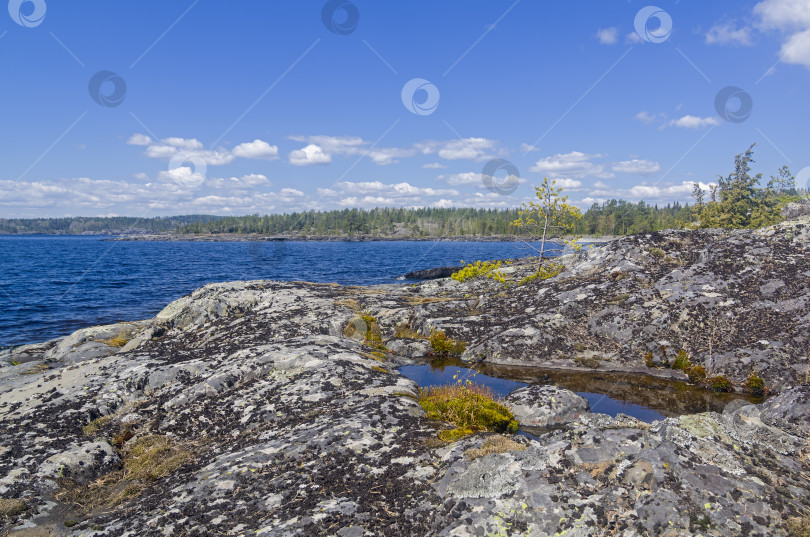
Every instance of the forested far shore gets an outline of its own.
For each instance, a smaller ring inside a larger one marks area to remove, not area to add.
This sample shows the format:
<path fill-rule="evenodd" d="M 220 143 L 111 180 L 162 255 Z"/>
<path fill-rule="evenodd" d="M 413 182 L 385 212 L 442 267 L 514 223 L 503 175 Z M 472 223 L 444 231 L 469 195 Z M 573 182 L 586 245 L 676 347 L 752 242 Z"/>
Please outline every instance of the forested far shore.
<path fill-rule="evenodd" d="M 0 234 L 103 235 L 125 235 L 154 233 L 197 234 L 254 234 L 308 236 L 345 236 L 364 235 L 398 237 L 440 237 L 473 236 L 483 237 L 515 235 L 517 230 L 510 224 L 518 218 L 517 209 L 435 208 L 377 208 L 369 210 L 353 209 L 297 212 L 281 214 L 236 216 L 193 215 L 149 218 L 121 217 L 87 217 L 20 219 L 0 219 Z M 575 234 L 592 236 L 619 235 L 683 227 L 690 224 L 693 218 L 689 204 L 674 203 L 663 207 L 620 200 L 610 200 L 590 207 L 576 224 Z"/>
<path fill-rule="evenodd" d="M 112 235 L 138 233 L 172 232 L 183 226 L 200 222 L 212 221 L 223 217 L 210 215 L 186 215 L 182 216 L 158 217 L 145 218 L 141 217 L 73 217 L 51 218 L 13 219 L 0 218 L 0 234 L 12 235 L 21 234 L 78 235 Z"/>

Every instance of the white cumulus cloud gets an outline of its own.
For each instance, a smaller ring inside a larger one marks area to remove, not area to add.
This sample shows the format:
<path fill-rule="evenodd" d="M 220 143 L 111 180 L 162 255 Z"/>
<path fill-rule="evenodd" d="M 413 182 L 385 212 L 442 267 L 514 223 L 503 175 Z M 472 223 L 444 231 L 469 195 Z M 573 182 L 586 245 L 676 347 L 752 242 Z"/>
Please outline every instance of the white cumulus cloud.
<path fill-rule="evenodd" d="M 612 169 L 614 172 L 621 173 L 645 175 L 650 175 L 659 172 L 661 168 L 658 162 L 634 159 L 632 160 L 618 162 L 613 164 Z"/>
<path fill-rule="evenodd" d="M 753 11 L 759 17 L 758 26 L 764 30 L 774 30 L 782 33 L 784 38 L 779 55 L 781 62 L 802 65 L 810 69 L 810 3 L 806 0 L 765 0 L 755 5 Z"/>
<path fill-rule="evenodd" d="M 142 146 L 147 146 L 152 143 L 152 139 L 148 136 L 143 134 L 138 133 L 134 134 L 128 139 L 127 144 L 131 145 Z"/>
<path fill-rule="evenodd" d="M 617 43 L 618 39 L 618 28 L 614 27 L 608 27 L 610 28 L 600 29 L 596 32 L 596 38 L 601 44 L 608 45 Z"/>
<path fill-rule="evenodd" d="M 710 28 L 705 37 L 706 44 L 717 44 L 724 45 L 728 44 L 746 46 L 752 46 L 751 29 L 746 27 L 738 27 L 733 23 L 728 22 L 721 24 L 717 24 Z"/>
<path fill-rule="evenodd" d="M 244 158 L 273 160 L 278 159 L 278 147 L 274 145 L 272 146 L 268 143 L 259 139 L 257 139 L 252 142 L 244 143 L 237 145 L 232 151 L 233 155 Z"/>
<path fill-rule="evenodd" d="M 565 178 L 576 179 L 588 177 L 607 178 L 613 177 L 613 173 L 605 170 L 604 166 L 600 164 L 594 164 L 590 159 L 603 157 L 600 155 L 591 155 L 576 151 L 565 154 L 558 154 L 540 159 L 530 169 L 530 171 L 539 173 L 547 176 L 553 179 Z"/>
<path fill-rule="evenodd" d="M 694 129 L 698 129 L 710 126 L 718 126 L 720 123 L 718 118 L 714 117 L 701 117 L 689 115 L 686 115 L 681 118 L 670 120 L 668 125 L 680 128 Z"/>
<path fill-rule="evenodd" d="M 331 162 L 331 156 L 325 153 L 321 147 L 315 144 L 310 144 L 299 150 L 293 150 L 289 155 L 289 163 L 296 166 L 305 166 L 312 165 L 327 164 Z"/>

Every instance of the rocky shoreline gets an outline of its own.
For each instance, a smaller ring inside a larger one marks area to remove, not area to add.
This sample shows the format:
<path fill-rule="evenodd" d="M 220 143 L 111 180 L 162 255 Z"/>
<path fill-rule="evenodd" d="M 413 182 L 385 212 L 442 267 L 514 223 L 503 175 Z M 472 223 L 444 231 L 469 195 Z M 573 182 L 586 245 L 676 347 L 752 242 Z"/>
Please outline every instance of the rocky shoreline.
<path fill-rule="evenodd" d="M 537 267 L 518 261 L 502 269 L 503 282 L 485 278 L 364 287 L 263 281 L 210 284 L 170 304 L 153 319 L 85 329 L 58 340 L 0 351 L 0 519 L 3 535 L 336 535 L 342 537 L 381 535 L 475 536 L 480 535 L 803 535 L 810 526 L 810 416 L 810 257 L 810 221 L 806 218 L 755 231 L 670 231 L 625 237 L 588 251 L 555 259 L 566 269 L 552 278 L 519 283 Z M 425 336 L 438 329 L 467 346 L 460 359 L 496 367 L 532 365 L 573 371 L 633 372 L 688 381 L 687 368 L 672 367 L 680 351 L 711 377 L 724 376 L 739 391 L 753 372 L 763 379 L 772 396 L 759 405 L 738 399 L 719 411 L 685 415 L 649 423 L 595 413 L 575 394 L 558 387 L 528 386 L 505 399 L 531 436 L 478 433 L 453 443 L 438 442 L 437 433 L 451 426 L 427 419 L 416 400 L 418 387 L 396 369 L 432 352 Z M 369 333 L 378 334 L 380 343 L 368 344 Z"/>

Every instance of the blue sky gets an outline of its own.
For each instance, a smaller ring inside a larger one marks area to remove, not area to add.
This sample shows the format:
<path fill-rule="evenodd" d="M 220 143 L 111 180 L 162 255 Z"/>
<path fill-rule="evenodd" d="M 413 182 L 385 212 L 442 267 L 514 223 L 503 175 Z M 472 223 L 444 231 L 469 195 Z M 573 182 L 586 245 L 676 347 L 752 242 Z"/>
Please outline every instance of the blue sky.
<path fill-rule="evenodd" d="M 528 199 L 544 176 L 555 179 L 580 207 L 613 197 L 659 204 L 689 201 L 693 182 L 707 183 L 730 170 L 734 155 L 757 142 L 755 170 L 769 175 L 787 163 L 803 187 L 809 178 L 810 0 L 718 1 L 711 2 L 614 0 L 554 2 L 529 0 L 447 2 L 287 1 L 142 0 L 138 2 L 10 0 L 8 14 L 0 12 L 0 88 L 3 127 L 0 131 L 0 217 L 102 215 L 243 214 L 374 206 L 438 206 L 513 207 Z M 481 173 L 496 168 L 490 181 Z"/>

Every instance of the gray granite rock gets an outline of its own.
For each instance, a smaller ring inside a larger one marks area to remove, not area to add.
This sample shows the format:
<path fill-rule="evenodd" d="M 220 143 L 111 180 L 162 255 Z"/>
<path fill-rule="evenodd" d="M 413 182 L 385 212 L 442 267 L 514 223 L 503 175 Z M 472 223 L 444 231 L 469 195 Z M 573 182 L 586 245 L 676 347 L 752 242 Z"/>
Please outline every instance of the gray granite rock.
<path fill-rule="evenodd" d="M 571 391 L 551 385 L 532 385 L 516 390 L 507 396 L 504 401 L 522 426 L 535 427 L 551 427 L 560 426 L 576 420 L 584 413 L 589 412 L 589 404 L 587 400 Z"/>

